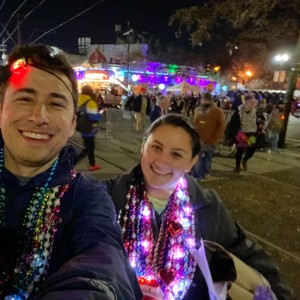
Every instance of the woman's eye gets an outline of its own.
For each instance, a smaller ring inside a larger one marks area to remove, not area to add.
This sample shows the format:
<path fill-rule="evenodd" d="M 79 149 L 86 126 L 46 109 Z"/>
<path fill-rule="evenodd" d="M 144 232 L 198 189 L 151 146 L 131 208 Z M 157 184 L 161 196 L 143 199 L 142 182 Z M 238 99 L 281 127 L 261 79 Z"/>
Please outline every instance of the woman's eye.
<path fill-rule="evenodd" d="M 160 146 L 156 145 L 154 145 L 151 147 L 155 150 L 160 150 Z"/>
<path fill-rule="evenodd" d="M 176 158 L 180 158 L 183 156 L 179 153 L 175 152 L 174 154 L 173 152 L 173 156 Z"/>

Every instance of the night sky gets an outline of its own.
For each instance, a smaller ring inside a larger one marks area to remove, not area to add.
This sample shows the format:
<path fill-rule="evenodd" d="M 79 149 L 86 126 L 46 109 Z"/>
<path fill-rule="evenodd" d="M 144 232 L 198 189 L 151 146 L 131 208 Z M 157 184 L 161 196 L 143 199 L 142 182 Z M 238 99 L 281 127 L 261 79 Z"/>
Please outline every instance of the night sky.
<path fill-rule="evenodd" d="M 142 0 L 138 1 L 128 0 L 104 0 L 92 9 L 36 41 L 38 43 L 46 43 L 60 47 L 71 53 L 77 53 L 77 43 L 78 37 L 90 37 L 92 44 L 98 44 L 115 43 L 116 37 L 114 30 L 116 24 L 122 24 L 122 31 L 126 32 L 127 26 L 127 22 L 131 22 L 131 27 L 138 32 L 147 32 L 158 38 L 164 42 L 177 44 L 188 45 L 187 38 L 176 39 L 175 34 L 176 28 L 167 25 L 170 16 L 174 13 L 176 9 L 188 7 L 196 4 L 200 2 L 195 0 Z M 73 17 L 99 1 L 97 0 L 86 0 L 82 1 L 74 0 L 47 0 L 39 6 L 42 0 L 2 0 L 2 7 L 0 11 L 1 31 L 15 10 L 23 3 L 25 3 L 18 12 L 22 21 L 21 28 L 21 39 L 23 43 L 32 42 L 44 33 Z M 8 32 L 12 32 L 17 24 L 17 13 L 11 20 L 7 28 Z M 8 39 L 7 44 L 8 50 L 14 46 L 14 42 Z M 23 19 L 34 7 L 38 7 L 27 18 Z M 18 40 L 17 30 L 12 37 L 16 43 Z M 7 38 L 7 34 L 3 34 L 0 39 Z"/>

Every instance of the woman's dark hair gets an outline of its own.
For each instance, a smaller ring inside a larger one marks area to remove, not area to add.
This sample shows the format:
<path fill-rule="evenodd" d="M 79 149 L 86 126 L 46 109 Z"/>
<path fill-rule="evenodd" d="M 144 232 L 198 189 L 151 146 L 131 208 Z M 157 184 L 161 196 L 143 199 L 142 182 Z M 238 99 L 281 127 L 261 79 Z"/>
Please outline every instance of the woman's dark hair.
<path fill-rule="evenodd" d="M 187 132 L 190 136 L 192 144 L 192 157 L 193 157 L 199 154 L 200 150 L 200 138 L 197 131 L 196 130 L 189 120 L 189 119 L 183 116 L 175 114 L 169 114 L 164 116 L 163 116 L 154 121 L 146 131 L 144 135 L 144 141 L 146 141 L 150 134 L 156 130 L 158 128 L 164 125 L 170 125 L 174 127 L 178 127 L 181 128 Z"/>
<path fill-rule="evenodd" d="M 81 90 L 81 94 L 88 95 L 92 100 L 96 100 L 96 97 L 94 91 L 89 85 L 86 85 L 82 87 Z"/>
<path fill-rule="evenodd" d="M 24 45 L 13 48 L 8 57 L 8 64 L 9 65 L 5 66 L 6 71 L 1 70 L 1 83 L 5 85 L 8 81 L 11 75 L 11 67 L 17 60 L 22 59 L 29 65 L 34 67 L 45 71 L 52 74 L 62 81 L 70 91 L 73 99 L 74 107 L 74 111 L 76 110 L 78 98 L 77 82 L 76 77 L 74 71 L 67 58 L 64 52 L 58 48 L 46 45 L 40 44 L 31 44 L 29 45 Z M 60 78 L 54 72 L 57 72 L 63 74 L 70 80 L 72 88 L 70 90 L 64 81 Z"/>

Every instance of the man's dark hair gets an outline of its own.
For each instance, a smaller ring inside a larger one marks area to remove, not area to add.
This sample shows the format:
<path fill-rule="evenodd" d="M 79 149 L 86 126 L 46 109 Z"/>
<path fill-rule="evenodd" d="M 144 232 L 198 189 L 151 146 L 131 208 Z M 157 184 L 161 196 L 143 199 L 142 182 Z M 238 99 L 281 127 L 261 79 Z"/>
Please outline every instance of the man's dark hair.
<path fill-rule="evenodd" d="M 11 67 L 16 61 L 20 59 L 24 59 L 27 64 L 52 74 L 62 81 L 57 75 L 52 72 L 57 72 L 65 75 L 70 81 L 72 86 L 71 90 L 66 86 L 70 91 L 73 99 L 74 107 L 74 111 L 76 110 L 78 97 L 77 82 L 76 77 L 74 71 L 66 57 L 65 53 L 61 50 L 55 47 L 50 46 L 41 44 L 31 44 L 29 45 L 25 45 L 14 47 L 8 56 L 8 65 L 4 67 L 0 70 L 0 84 L 2 87 L 0 90 L 1 95 L 0 98 L 1 102 L 5 91 L 5 87 L 11 75 Z M 63 82 L 65 85 L 67 84 Z"/>

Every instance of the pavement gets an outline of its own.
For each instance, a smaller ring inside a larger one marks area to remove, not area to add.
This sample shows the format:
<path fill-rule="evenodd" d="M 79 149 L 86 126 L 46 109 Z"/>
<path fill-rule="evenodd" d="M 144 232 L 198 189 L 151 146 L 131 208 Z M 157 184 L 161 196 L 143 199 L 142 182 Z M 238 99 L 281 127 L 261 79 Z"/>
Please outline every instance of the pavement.
<path fill-rule="evenodd" d="M 140 151 L 142 140 L 142 134 L 134 132 L 131 112 L 116 110 L 110 110 L 99 124 L 101 129 L 96 136 L 96 149 L 95 154 L 97 164 L 101 165 L 101 170 L 90 172 L 96 177 L 100 179 L 110 178 L 129 170 L 135 166 L 140 161 Z M 300 119 L 290 116 L 287 131 L 284 149 L 280 149 L 280 153 L 261 152 L 257 151 L 251 159 L 251 167 L 247 173 L 254 174 L 258 174 L 274 172 L 291 168 L 300 167 Z M 223 177 L 227 177 L 226 172 L 232 172 L 234 165 L 234 160 L 227 157 L 216 155 L 213 160 L 212 170 L 221 171 L 223 172 L 212 172 L 212 175 L 220 173 Z M 83 143 L 80 134 L 76 132 L 74 136 L 71 138 L 70 142 L 82 147 Z M 77 169 L 81 171 L 88 171 L 88 162 L 87 158 L 77 164 Z M 214 175 L 209 180 L 215 180 Z"/>
<path fill-rule="evenodd" d="M 96 148 L 95 153 L 96 159 L 96 163 L 102 167 L 101 170 L 90 172 L 93 175 L 99 179 L 111 178 L 132 168 L 140 161 L 140 149 L 142 141 L 142 135 L 133 133 L 124 135 L 123 133 L 107 136 L 105 131 L 103 130 L 97 134 L 96 141 Z M 300 168 L 300 140 L 286 138 L 286 147 L 279 150 L 279 153 L 257 151 L 251 159 L 251 168 L 249 168 L 249 173 L 258 175 L 260 174 L 272 172 L 278 172 L 292 168 Z M 225 180 L 227 170 L 230 174 L 234 167 L 234 160 L 229 158 L 216 155 L 213 160 L 212 170 L 220 170 Z M 87 158 L 77 164 L 76 168 L 81 171 L 88 172 L 88 162 Z M 71 139 L 71 142 L 82 148 L 83 143 L 80 134 L 76 133 Z M 210 176 L 209 180 L 221 179 L 222 178 Z"/>

